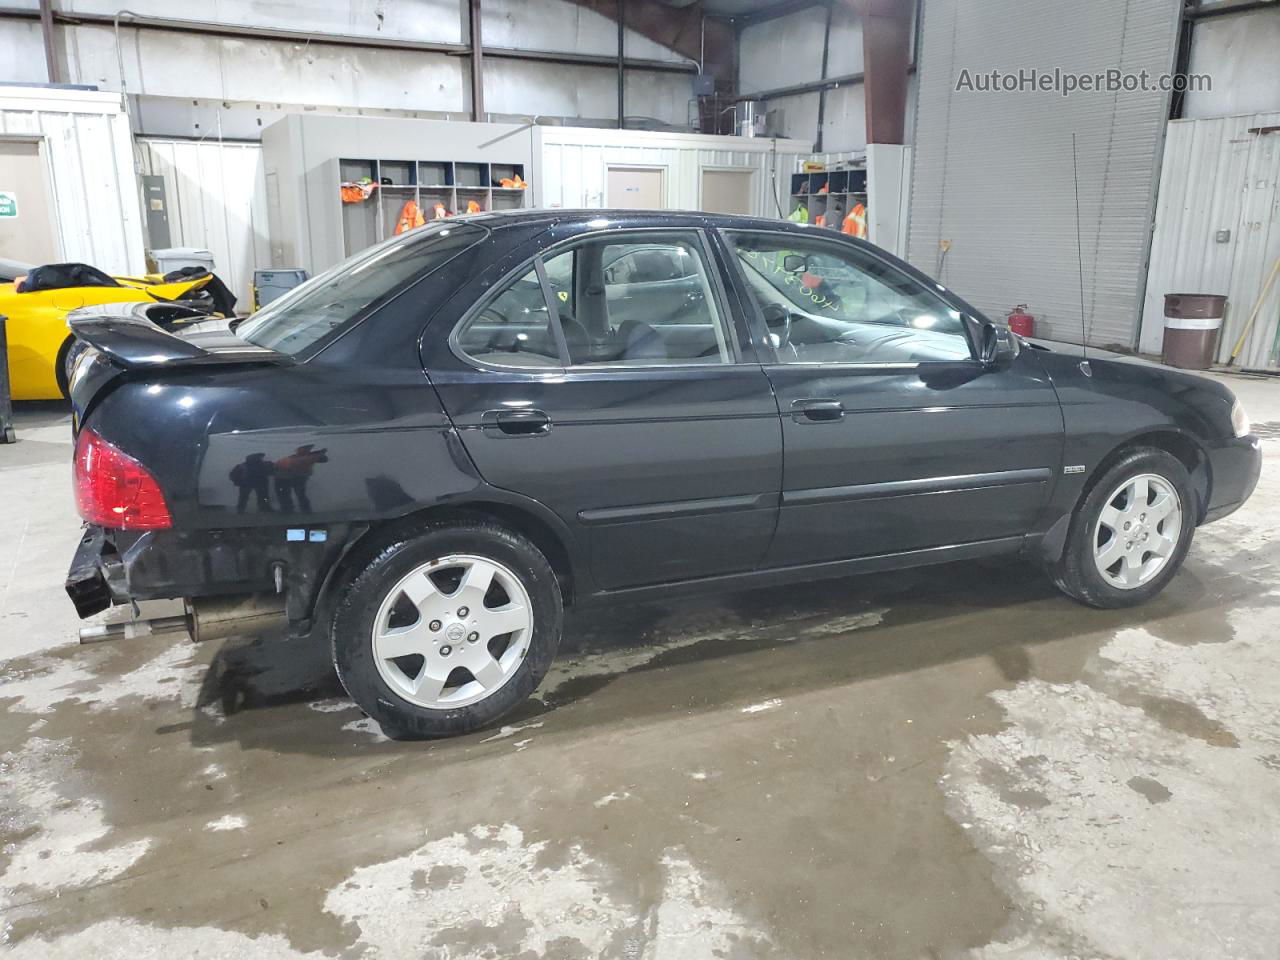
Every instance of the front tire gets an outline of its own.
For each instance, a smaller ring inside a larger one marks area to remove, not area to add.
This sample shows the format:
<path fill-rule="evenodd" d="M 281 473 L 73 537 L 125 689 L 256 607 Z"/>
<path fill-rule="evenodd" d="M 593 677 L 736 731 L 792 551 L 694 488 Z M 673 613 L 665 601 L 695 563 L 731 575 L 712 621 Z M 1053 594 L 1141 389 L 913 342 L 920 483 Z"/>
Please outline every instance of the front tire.
<path fill-rule="evenodd" d="M 552 568 L 540 551 L 526 539 L 496 524 L 479 522 L 432 523 L 415 530 L 381 549 L 343 591 L 334 610 L 331 629 L 333 661 L 341 682 L 357 704 L 393 738 L 429 738 L 465 734 L 487 726 L 529 697 L 549 668 L 560 642 L 563 614 L 561 591 Z"/>
<path fill-rule="evenodd" d="M 1195 526 L 1195 501 L 1188 471 L 1181 461 L 1162 449 L 1145 447 L 1131 450 L 1099 477 L 1074 513 L 1061 559 L 1049 568 L 1053 581 L 1063 592 L 1082 603 L 1099 608 L 1121 608 L 1142 604 L 1163 590 L 1181 566 L 1190 545 Z"/>

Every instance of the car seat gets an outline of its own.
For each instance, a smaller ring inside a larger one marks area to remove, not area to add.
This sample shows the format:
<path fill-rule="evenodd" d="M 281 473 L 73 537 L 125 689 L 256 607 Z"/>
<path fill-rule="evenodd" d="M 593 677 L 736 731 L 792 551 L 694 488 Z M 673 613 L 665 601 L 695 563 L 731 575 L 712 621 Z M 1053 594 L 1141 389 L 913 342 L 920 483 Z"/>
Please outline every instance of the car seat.
<path fill-rule="evenodd" d="M 570 362 L 574 364 L 589 362 L 591 345 L 589 334 L 585 326 L 574 318 L 562 315 L 561 326 L 569 356 Z"/>
<path fill-rule="evenodd" d="M 656 329 L 650 324 L 634 319 L 628 319 L 621 324 L 616 332 L 621 348 L 619 355 L 621 360 L 668 359 L 668 352 L 664 342 Z"/>

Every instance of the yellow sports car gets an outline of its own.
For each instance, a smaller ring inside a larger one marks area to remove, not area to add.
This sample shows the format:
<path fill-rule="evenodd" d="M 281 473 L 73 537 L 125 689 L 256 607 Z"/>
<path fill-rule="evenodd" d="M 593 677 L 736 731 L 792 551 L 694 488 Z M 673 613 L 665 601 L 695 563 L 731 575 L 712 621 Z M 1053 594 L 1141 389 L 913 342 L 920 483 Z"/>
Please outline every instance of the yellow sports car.
<path fill-rule="evenodd" d="M 6 328 L 11 395 L 13 400 L 43 400 L 64 398 L 67 393 L 67 356 L 73 341 L 65 316 L 73 309 L 108 303 L 152 300 L 173 303 L 176 311 L 186 316 L 219 312 L 233 316 L 234 300 L 219 279 L 208 271 L 178 272 L 164 276 L 112 277 L 86 264 L 52 264 L 32 268 L 9 283 L 0 283 L 0 314 L 7 318 Z"/>

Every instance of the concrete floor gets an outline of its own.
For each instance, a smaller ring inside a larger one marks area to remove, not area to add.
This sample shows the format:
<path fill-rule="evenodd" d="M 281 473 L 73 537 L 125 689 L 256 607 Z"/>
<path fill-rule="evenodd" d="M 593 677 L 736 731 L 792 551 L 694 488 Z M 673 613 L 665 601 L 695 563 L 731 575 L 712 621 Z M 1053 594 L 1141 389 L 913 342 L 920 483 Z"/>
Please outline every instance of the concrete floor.
<path fill-rule="evenodd" d="M 0 448 L 5 510 L 0 526 L 0 939 L 13 959 L 100 957 L 626 958 L 633 960 L 728 958 L 1275 958 L 1280 937 L 1280 538 L 1280 439 L 1267 440 L 1263 485 L 1245 510 L 1199 532 L 1185 570 L 1151 606 L 1118 614 L 1090 611 L 1059 596 L 1036 571 L 1016 564 L 972 564 L 571 617 L 561 658 L 540 693 L 498 730 L 432 744 L 389 743 L 344 697 L 323 657 L 300 647 L 151 639 L 81 649 L 61 583 L 75 539 L 64 410 L 35 407 L 19 412 L 20 444 Z M 1280 383 L 1230 378 L 1258 423 L 1280 438 Z"/>

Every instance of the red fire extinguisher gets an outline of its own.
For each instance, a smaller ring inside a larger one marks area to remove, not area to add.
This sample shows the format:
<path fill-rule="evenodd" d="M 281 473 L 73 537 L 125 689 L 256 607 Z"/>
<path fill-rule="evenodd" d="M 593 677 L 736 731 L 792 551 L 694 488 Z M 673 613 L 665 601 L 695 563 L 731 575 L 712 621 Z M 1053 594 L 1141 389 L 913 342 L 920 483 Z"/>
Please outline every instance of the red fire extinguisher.
<path fill-rule="evenodd" d="M 1007 318 L 1007 325 L 1011 331 L 1023 337 L 1033 337 L 1035 317 L 1026 312 L 1027 304 L 1021 304 L 1014 307 L 1014 308 Z"/>

